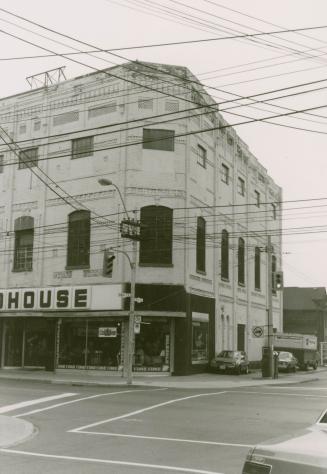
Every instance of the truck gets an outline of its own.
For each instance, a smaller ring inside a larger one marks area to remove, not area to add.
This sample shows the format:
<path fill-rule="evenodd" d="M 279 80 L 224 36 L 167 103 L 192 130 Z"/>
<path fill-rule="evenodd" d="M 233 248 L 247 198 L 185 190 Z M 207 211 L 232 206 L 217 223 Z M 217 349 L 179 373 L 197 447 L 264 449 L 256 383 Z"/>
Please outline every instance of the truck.
<path fill-rule="evenodd" d="M 299 367 L 302 370 L 308 370 L 311 366 L 314 370 L 318 367 L 320 360 L 320 355 L 317 349 L 318 345 L 316 335 L 309 335 L 290 333 L 275 333 L 273 342 L 275 351 L 284 351 L 291 352 L 297 358 Z"/>

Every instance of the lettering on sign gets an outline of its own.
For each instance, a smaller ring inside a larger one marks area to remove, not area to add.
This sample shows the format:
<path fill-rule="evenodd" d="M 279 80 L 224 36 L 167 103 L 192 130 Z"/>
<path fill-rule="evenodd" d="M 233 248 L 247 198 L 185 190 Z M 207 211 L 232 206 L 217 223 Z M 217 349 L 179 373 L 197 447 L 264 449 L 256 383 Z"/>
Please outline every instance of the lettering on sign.
<path fill-rule="evenodd" d="M 0 290 L 0 310 L 5 311 L 30 310 L 54 310 L 83 309 L 88 309 L 90 305 L 90 287 L 66 287 L 48 288 L 16 289 Z"/>
<path fill-rule="evenodd" d="M 98 337 L 117 337 L 117 327 L 99 327 L 98 330 Z"/>

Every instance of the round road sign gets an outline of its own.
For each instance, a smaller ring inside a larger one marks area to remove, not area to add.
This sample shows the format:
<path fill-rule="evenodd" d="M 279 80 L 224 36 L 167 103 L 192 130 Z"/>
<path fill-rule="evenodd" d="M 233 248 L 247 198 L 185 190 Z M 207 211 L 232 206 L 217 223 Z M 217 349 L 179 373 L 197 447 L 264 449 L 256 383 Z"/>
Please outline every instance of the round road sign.
<path fill-rule="evenodd" d="M 263 327 L 259 326 L 256 326 L 255 328 L 254 326 L 252 332 L 255 337 L 262 337 L 263 335 Z"/>

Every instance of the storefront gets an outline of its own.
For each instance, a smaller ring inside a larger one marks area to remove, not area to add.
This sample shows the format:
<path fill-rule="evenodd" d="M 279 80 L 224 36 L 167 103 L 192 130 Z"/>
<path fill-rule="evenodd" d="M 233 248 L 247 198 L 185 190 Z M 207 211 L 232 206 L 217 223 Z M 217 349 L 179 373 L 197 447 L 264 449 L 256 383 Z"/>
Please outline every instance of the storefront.
<path fill-rule="evenodd" d="M 117 371 L 123 369 L 124 349 L 128 336 L 129 311 L 123 306 L 127 303 L 121 296 L 124 290 L 123 285 L 98 285 L 92 286 L 0 290 L 0 358 L 1 368 L 18 367 L 26 368 L 67 369 L 90 369 Z M 133 370 L 145 372 L 172 372 L 174 364 L 174 353 L 173 349 L 175 318 L 185 318 L 185 314 L 178 312 L 142 310 L 135 313 L 140 324 L 135 337 L 135 352 Z"/>

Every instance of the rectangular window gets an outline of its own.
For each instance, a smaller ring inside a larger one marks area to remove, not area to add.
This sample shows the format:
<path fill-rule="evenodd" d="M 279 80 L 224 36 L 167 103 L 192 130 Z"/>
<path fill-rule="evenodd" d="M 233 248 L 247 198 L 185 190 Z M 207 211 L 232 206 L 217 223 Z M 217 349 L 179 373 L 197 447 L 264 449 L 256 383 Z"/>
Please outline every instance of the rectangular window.
<path fill-rule="evenodd" d="M 20 151 L 19 154 L 19 164 L 18 169 L 22 169 L 29 168 L 37 166 L 38 162 L 38 149 L 39 148 L 35 147 L 33 148 L 25 149 Z"/>
<path fill-rule="evenodd" d="M 4 155 L 0 155 L 0 173 L 3 173 L 4 169 Z"/>
<path fill-rule="evenodd" d="M 33 253 L 33 245 L 34 229 L 26 229 L 28 230 L 15 231 L 15 245 L 14 262 L 13 271 L 32 271 Z"/>
<path fill-rule="evenodd" d="M 221 181 L 227 184 L 228 186 L 229 182 L 229 169 L 226 165 L 222 164 L 221 173 Z"/>
<path fill-rule="evenodd" d="M 207 158 L 207 152 L 205 148 L 200 145 L 198 145 L 198 158 L 197 163 L 204 168 L 206 168 Z"/>
<path fill-rule="evenodd" d="M 143 149 L 147 149 L 169 151 L 174 151 L 174 142 L 175 132 L 174 130 L 158 129 L 143 129 Z"/>
<path fill-rule="evenodd" d="M 260 207 L 260 194 L 259 192 L 255 190 L 254 192 L 255 194 L 255 203 L 257 207 Z"/>
<path fill-rule="evenodd" d="M 91 137 L 85 137 L 74 139 L 72 141 L 72 159 L 74 159 L 91 156 L 93 155 L 94 147 L 94 138 L 93 136 Z"/>
<path fill-rule="evenodd" d="M 197 272 L 205 272 L 206 254 L 206 225 L 205 220 L 201 217 L 200 216 L 197 220 L 197 229 L 196 252 L 196 268 Z"/>
<path fill-rule="evenodd" d="M 153 110 L 153 99 L 151 98 L 139 98 L 138 101 L 138 108 L 141 109 L 149 110 Z"/>
<path fill-rule="evenodd" d="M 209 338 L 209 314 L 205 313 L 199 313 L 193 312 L 192 315 L 192 364 L 200 364 L 208 362 Z"/>
<path fill-rule="evenodd" d="M 117 106 L 116 107 L 116 102 L 112 102 L 105 104 L 98 107 L 95 107 L 88 110 L 88 117 L 89 119 L 97 117 L 116 112 Z"/>
<path fill-rule="evenodd" d="M 245 196 L 245 181 L 243 179 L 239 177 L 238 179 L 237 190 L 238 194 L 242 195 L 240 196 Z"/>
<path fill-rule="evenodd" d="M 55 126 L 64 125 L 70 123 L 75 122 L 79 120 L 79 111 L 69 111 L 71 112 L 67 112 L 60 114 L 59 114 L 53 117 L 53 125 Z"/>

